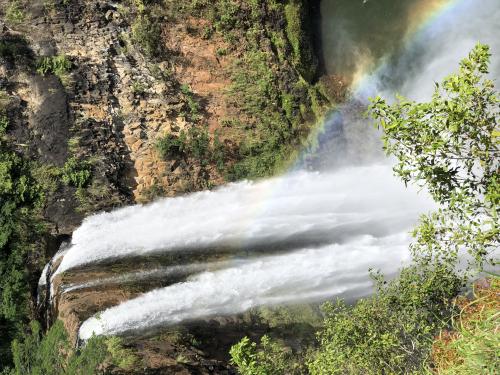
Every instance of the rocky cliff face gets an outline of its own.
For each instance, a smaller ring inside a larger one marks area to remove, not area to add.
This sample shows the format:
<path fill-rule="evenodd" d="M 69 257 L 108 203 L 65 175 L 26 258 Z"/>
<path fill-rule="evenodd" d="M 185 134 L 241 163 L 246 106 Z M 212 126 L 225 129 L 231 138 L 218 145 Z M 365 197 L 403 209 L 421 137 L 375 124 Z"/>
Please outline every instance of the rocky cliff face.
<path fill-rule="evenodd" d="M 167 1 L 134 2 L 37 0 L 32 2 L 2 1 L 8 27 L 4 27 L 4 34 L 19 33 L 33 51 L 35 61 L 45 57 L 64 56 L 71 64 L 59 78 L 48 72 L 43 76 L 30 72 L 23 101 L 30 104 L 28 114 L 34 127 L 43 121 L 52 122 L 51 129 L 43 129 L 43 135 L 59 145 L 57 150 L 38 147 L 39 157 L 50 163 L 57 156 L 61 162 L 68 154 L 64 147 L 68 140 L 73 148 L 71 153 L 81 158 L 95 158 L 94 175 L 109 179 L 100 185 L 112 185 L 105 198 L 115 204 L 131 198 L 137 201 L 147 201 L 157 195 L 173 195 L 221 184 L 227 179 L 227 168 L 245 156 L 238 155 L 242 138 L 256 135 L 254 129 L 269 119 L 261 119 L 259 112 L 277 112 L 278 118 L 270 120 L 296 128 L 291 137 L 283 137 L 282 143 L 297 143 L 328 103 L 325 87 L 316 87 L 312 83 L 318 76 L 307 25 L 299 20 L 309 12 L 307 2 L 292 1 L 291 14 L 288 20 L 284 9 L 264 2 L 255 9 L 245 2 L 233 1 L 215 2 L 214 6 L 201 6 L 189 1 L 183 4 Z M 216 137 L 225 155 L 215 162 L 212 154 L 194 156 L 188 153 L 159 153 L 155 146 L 163 136 L 179 137 L 180 132 L 195 128 L 206 130 L 212 144 Z M 231 89 L 239 78 L 264 73 L 270 85 L 254 95 L 270 95 L 259 99 L 277 102 L 255 103 L 262 108 L 249 108 L 248 97 L 236 98 L 241 93 Z M 16 4 L 21 15 L 17 21 L 12 20 L 12 4 Z M 98 204 L 85 211 L 105 208 L 106 204 Z M 218 11 L 228 14 L 214 15 Z"/>
<path fill-rule="evenodd" d="M 36 164 L 36 178 L 44 192 L 43 219 L 47 226 L 47 240 L 29 267 L 34 281 L 40 273 L 40 265 L 54 253 L 60 241 L 68 236 L 87 214 L 137 202 L 147 202 L 159 196 L 170 196 L 213 187 L 234 179 L 266 176 L 280 170 L 307 137 L 308 131 L 327 109 L 337 94 L 328 79 L 321 79 L 311 36 L 311 14 L 315 5 L 304 0 L 250 2 L 237 0 L 206 2 L 192 1 L 18 0 L 1 0 L 0 5 L 4 21 L 0 24 L 0 103 L 11 121 L 6 134 L 13 150 Z M 136 289 L 117 285 L 63 293 L 58 287 L 56 282 L 55 318 L 61 318 L 74 338 L 82 319 L 159 284 L 156 280 Z M 167 373 L 220 373 L 225 366 L 212 358 L 224 359 L 227 345 L 211 354 L 166 339 L 159 342 L 137 340 L 135 345 L 149 361 L 147 367 L 169 369 Z M 209 323 L 208 330 L 221 325 L 219 339 L 237 336 L 241 330 L 233 327 L 249 322 L 236 318 Z M 72 281 L 77 283 L 103 275 L 74 273 Z M 181 354 L 192 359 L 185 365 L 179 364 L 175 357 Z M 202 323 L 197 332 L 206 336 L 207 329 Z"/>

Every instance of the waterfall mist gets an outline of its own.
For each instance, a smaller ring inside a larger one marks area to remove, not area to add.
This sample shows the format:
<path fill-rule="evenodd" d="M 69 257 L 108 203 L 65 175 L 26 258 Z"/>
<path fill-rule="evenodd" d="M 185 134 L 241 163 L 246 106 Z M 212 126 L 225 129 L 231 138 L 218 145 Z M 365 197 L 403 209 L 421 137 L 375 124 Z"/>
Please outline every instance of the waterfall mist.
<path fill-rule="evenodd" d="M 89 217 L 74 234 L 72 242 L 55 274 L 101 262 L 130 257 L 146 257 L 156 254 L 192 252 L 211 254 L 224 250 L 226 265 L 216 270 L 200 270 L 183 281 L 155 290 L 106 310 L 84 322 L 80 329 L 80 338 L 87 339 L 93 334 L 116 334 L 217 315 L 239 313 L 255 306 L 324 300 L 336 295 L 356 298 L 369 292 L 371 285 L 368 275 L 368 268 L 379 268 L 391 275 L 408 259 L 408 233 L 420 215 L 435 208 L 425 193 L 404 185 L 392 175 L 390 162 L 384 160 L 377 134 L 363 115 L 368 97 L 380 93 L 390 98 L 397 92 L 414 99 L 427 99 L 432 92 L 433 82 L 456 70 L 460 59 L 468 53 L 476 41 L 490 44 L 494 54 L 499 54 L 500 11 L 497 0 L 482 0 L 480 7 L 475 0 L 458 0 L 456 9 L 423 31 L 411 42 L 406 41 L 407 33 L 418 16 L 419 5 L 447 3 L 439 0 L 401 1 L 343 1 L 323 0 L 333 6 L 323 10 L 323 23 L 332 22 L 332 27 L 323 26 L 326 61 L 330 61 L 331 73 L 353 77 L 361 71 L 370 72 L 348 101 L 329 117 L 324 133 L 320 135 L 315 162 L 301 165 L 294 173 L 264 181 L 234 183 L 218 189 L 160 201 L 144 206 L 135 206 Z M 363 27 L 368 19 L 371 25 L 390 23 L 383 28 L 382 37 L 373 42 L 373 30 Z M 345 22 L 333 25 L 336 18 L 365 11 L 364 6 L 370 6 L 371 12 Z M 499 59 L 495 57 L 492 66 L 495 78 L 500 71 Z M 393 4 L 390 15 L 381 9 L 387 2 Z M 356 56 L 369 56 L 364 60 L 356 63 Z"/>
<path fill-rule="evenodd" d="M 435 88 L 433 83 L 442 81 L 446 76 L 458 70 L 458 64 L 472 49 L 478 41 L 491 47 L 490 79 L 497 80 L 500 76 L 500 5 L 498 0 L 482 0 L 479 5 L 476 0 L 370 0 L 366 1 L 336 0 L 322 0 L 323 17 L 322 22 L 324 58 L 328 72 L 355 84 L 348 100 L 331 115 L 318 139 L 319 145 L 312 164 L 315 169 L 330 169 L 340 166 L 366 164 L 384 159 L 379 132 L 372 127 L 365 113 L 370 98 L 379 95 L 393 102 L 397 93 L 413 100 L 424 101 L 430 98 Z M 441 6 L 448 6 L 447 12 L 433 20 L 432 13 Z M 429 18 L 427 25 L 421 29 L 417 26 L 424 18 Z"/>

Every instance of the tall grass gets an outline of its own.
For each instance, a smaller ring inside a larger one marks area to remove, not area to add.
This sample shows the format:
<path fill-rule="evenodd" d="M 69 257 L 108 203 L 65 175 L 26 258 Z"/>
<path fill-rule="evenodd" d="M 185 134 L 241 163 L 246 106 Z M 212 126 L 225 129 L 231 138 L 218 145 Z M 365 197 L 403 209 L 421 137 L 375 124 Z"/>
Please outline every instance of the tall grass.
<path fill-rule="evenodd" d="M 439 337 L 434 343 L 433 352 L 434 369 L 428 372 L 441 375 L 477 375 L 486 374 L 491 375 L 500 373 L 500 277 L 496 276 L 489 279 L 486 286 L 476 286 L 474 292 L 474 299 L 470 300 L 463 298 L 457 301 L 461 313 L 454 322 L 452 331 L 442 331 Z"/>

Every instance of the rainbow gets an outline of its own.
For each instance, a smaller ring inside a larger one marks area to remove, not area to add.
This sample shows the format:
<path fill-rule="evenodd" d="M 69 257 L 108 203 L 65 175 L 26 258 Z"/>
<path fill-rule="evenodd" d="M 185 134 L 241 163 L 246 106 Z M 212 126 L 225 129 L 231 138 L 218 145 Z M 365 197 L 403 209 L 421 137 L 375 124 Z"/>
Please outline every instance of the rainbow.
<path fill-rule="evenodd" d="M 332 110 L 313 127 L 301 150 L 292 155 L 283 169 L 284 175 L 300 171 L 304 166 L 304 161 L 307 156 L 313 153 L 322 140 L 328 140 L 333 138 L 338 128 L 338 124 L 343 122 L 344 110 L 350 106 L 359 105 L 360 101 L 367 102 L 369 97 L 375 93 L 374 83 L 375 77 L 388 67 L 388 58 L 382 58 L 375 67 L 369 68 L 369 64 L 364 64 L 365 70 L 356 72 L 355 77 L 350 87 L 351 97 L 357 99 L 351 103 L 347 102 Z M 458 12 L 463 12 L 466 5 L 470 5 L 471 0 L 422 0 L 411 9 L 411 23 L 404 38 L 403 48 L 410 49 L 412 45 L 425 37 L 436 28 L 440 27 L 441 22 L 448 17 L 452 17 Z M 248 228 L 254 219 L 259 217 L 266 208 L 269 201 L 281 195 L 283 191 L 287 189 L 286 182 L 282 182 L 272 187 L 262 187 L 259 203 L 254 206 L 253 213 L 249 217 Z M 246 242 L 243 238 L 241 246 Z M 248 238 L 252 238 L 249 233 Z"/>
<path fill-rule="evenodd" d="M 410 50 L 414 44 L 426 37 L 431 33 L 439 31 L 440 26 L 446 18 L 452 17 L 458 13 L 464 12 L 467 7 L 472 5 L 470 0 L 424 0 L 415 3 L 410 9 L 408 13 L 411 14 L 410 21 L 403 43 L 403 49 Z M 342 121 L 342 109 L 349 105 L 348 101 L 330 112 L 313 127 L 302 149 L 293 156 L 285 168 L 286 171 L 295 171 L 303 165 L 303 161 L 306 156 L 312 152 L 322 139 L 331 139 L 332 135 L 336 130 L 338 123 Z M 366 102 L 370 96 L 376 95 L 376 89 L 375 85 L 376 77 L 388 67 L 388 56 L 379 60 L 375 66 L 369 63 L 361 64 L 357 71 L 353 73 L 353 76 L 349 91 L 350 97 L 355 99 L 359 106 L 359 102 Z"/>

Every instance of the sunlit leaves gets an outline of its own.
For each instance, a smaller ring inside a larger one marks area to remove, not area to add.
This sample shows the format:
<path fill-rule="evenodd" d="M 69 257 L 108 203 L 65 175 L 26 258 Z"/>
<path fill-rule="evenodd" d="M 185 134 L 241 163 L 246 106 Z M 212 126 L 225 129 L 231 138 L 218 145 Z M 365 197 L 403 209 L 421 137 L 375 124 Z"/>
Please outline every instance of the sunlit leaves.
<path fill-rule="evenodd" d="M 437 84 L 430 102 L 416 103 L 400 97 L 395 104 L 390 105 L 380 96 L 372 100 L 371 113 L 384 133 L 384 144 L 387 154 L 395 156 L 398 161 L 394 169 L 404 182 L 425 186 L 442 208 L 439 212 L 425 218 L 415 232 L 417 240 L 413 247 L 414 251 L 433 251 L 437 254 L 454 257 L 462 249 L 466 249 L 476 258 L 478 266 L 494 261 L 487 256 L 499 246 L 498 213 L 499 189 L 497 178 L 500 168 L 500 149 L 498 136 L 500 115 L 500 100 L 492 81 L 486 78 L 490 56 L 489 46 L 478 44 L 460 64 L 459 72 L 448 77 L 441 84 Z"/>

